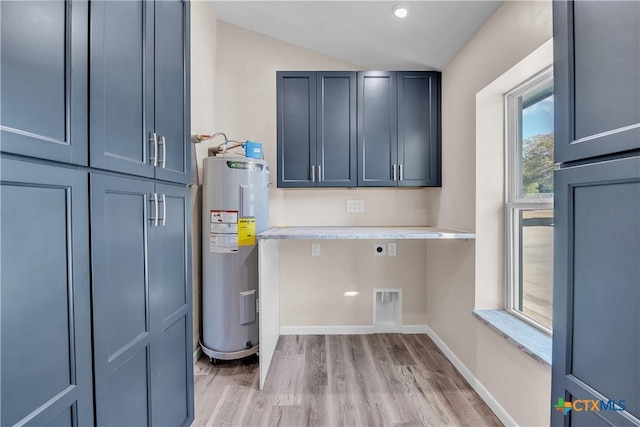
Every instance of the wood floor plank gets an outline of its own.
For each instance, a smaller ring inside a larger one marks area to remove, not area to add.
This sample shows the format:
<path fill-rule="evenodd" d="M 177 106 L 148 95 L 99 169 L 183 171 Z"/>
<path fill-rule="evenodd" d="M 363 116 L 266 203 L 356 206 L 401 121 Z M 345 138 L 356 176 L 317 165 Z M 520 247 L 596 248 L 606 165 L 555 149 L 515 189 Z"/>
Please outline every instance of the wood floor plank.
<path fill-rule="evenodd" d="M 278 342 L 264 391 L 258 390 L 259 380 L 258 364 L 239 361 L 211 365 L 206 357 L 197 362 L 195 368 L 196 417 L 193 426 L 478 426 L 501 426 L 500 422 L 432 341 L 425 335 L 377 334 L 373 335 L 321 336 L 282 336 Z"/>

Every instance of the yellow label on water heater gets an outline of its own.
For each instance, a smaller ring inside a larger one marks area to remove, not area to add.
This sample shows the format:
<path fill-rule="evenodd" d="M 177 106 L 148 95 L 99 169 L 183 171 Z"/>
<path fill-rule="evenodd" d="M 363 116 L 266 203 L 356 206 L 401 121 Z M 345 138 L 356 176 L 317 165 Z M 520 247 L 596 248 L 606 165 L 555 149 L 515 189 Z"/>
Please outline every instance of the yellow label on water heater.
<path fill-rule="evenodd" d="M 238 246 L 252 246 L 256 244 L 255 229 L 255 218 L 238 218 Z"/>

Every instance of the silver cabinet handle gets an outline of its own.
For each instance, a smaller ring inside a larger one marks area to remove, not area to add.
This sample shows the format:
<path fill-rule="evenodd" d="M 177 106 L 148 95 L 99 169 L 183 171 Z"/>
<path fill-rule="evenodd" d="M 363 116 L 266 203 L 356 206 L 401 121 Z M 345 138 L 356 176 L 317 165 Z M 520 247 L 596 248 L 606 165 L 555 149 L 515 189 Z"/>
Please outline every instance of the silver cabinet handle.
<path fill-rule="evenodd" d="M 159 217 L 158 219 L 159 202 L 157 193 L 153 193 L 151 202 L 154 202 L 155 208 L 155 215 L 150 218 L 150 222 L 151 220 L 156 228 L 158 225 Z"/>
<path fill-rule="evenodd" d="M 403 164 L 399 164 L 399 180 L 402 181 L 403 181 Z"/>
<path fill-rule="evenodd" d="M 163 207 L 163 215 L 161 219 L 162 219 L 162 226 L 164 227 L 166 224 L 167 207 L 166 206 L 166 197 L 164 193 L 162 195 L 162 200 L 161 200 Z"/>
<path fill-rule="evenodd" d="M 162 136 L 161 140 L 162 140 L 161 144 L 162 144 L 163 157 L 162 158 L 162 168 L 164 169 L 166 165 L 166 157 L 167 153 L 166 146 L 166 141 L 165 136 Z"/>
<path fill-rule="evenodd" d="M 157 167 L 158 163 L 158 139 L 157 135 L 154 131 L 151 138 L 150 137 L 150 142 L 153 143 L 153 148 L 154 154 L 150 159 L 153 163 L 153 167 Z"/>
<path fill-rule="evenodd" d="M 393 179 L 391 180 L 396 181 L 397 179 L 397 177 L 396 164 L 393 164 L 392 167 L 392 171 Z"/>
<path fill-rule="evenodd" d="M 312 165 L 311 168 L 311 181 L 314 182 L 315 182 L 315 165 Z"/>
<path fill-rule="evenodd" d="M 319 165 L 317 166 L 318 174 L 318 182 L 321 182 L 322 180 L 321 165 Z"/>

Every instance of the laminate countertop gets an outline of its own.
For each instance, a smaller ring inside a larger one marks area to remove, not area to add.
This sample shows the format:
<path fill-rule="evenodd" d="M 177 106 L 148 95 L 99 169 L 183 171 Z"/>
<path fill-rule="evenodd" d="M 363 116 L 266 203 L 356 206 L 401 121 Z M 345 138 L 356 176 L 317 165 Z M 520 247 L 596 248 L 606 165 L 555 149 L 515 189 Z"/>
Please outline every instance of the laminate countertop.
<path fill-rule="evenodd" d="M 283 239 L 292 240 L 354 240 L 358 239 L 381 240 L 407 240 L 456 239 L 475 239 L 475 233 L 424 226 L 309 226 L 293 226 L 291 227 L 274 227 L 257 234 L 257 240 Z"/>

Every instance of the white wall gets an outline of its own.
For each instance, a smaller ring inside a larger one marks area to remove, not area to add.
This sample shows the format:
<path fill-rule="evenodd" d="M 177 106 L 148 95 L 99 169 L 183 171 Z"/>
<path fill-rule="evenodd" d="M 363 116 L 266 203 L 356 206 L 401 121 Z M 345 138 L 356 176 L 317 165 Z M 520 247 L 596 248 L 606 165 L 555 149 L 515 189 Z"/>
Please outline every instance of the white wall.
<path fill-rule="evenodd" d="M 442 85 L 443 189 L 428 191 L 427 203 L 430 222 L 442 227 L 477 231 L 476 224 L 480 227 L 486 217 L 501 214 L 476 203 L 483 194 L 483 182 L 476 182 L 476 94 L 552 37 L 551 1 L 505 1 L 447 67 L 443 71 Z M 500 252 L 500 246 L 465 245 L 460 242 L 428 242 L 427 247 L 427 321 L 431 328 L 497 400 L 518 424 L 525 426 L 548 425 L 550 410 L 550 369 L 538 364 L 474 318 L 471 313 L 476 306 L 476 300 L 493 305 L 503 300 L 502 288 L 504 284 L 501 265 L 494 262 L 485 266 L 493 272 L 476 279 L 476 250 Z M 502 166 L 502 158 L 488 159 L 480 152 L 477 157 L 492 163 L 499 176 Z M 487 303 L 484 294 L 475 296 L 480 284 L 495 290 L 487 296 L 493 302 Z M 478 284 L 476 280 L 491 280 L 491 273 L 497 282 Z M 488 190 L 500 193 L 500 189 Z"/>
<path fill-rule="evenodd" d="M 427 225 L 426 189 L 276 189 L 276 70 L 357 70 L 359 67 L 220 21 L 217 36 L 216 103 L 215 128 L 208 132 L 223 131 L 231 138 L 239 140 L 249 139 L 263 143 L 265 156 L 271 167 L 270 222 L 271 226 L 294 225 Z M 423 324 L 426 319 L 426 275 L 423 262 L 412 263 L 413 259 L 424 260 L 425 244 L 402 243 L 394 260 L 369 257 L 363 258 L 361 254 L 371 255 L 374 242 L 354 244 L 322 242 L 321 257 L 310 259 L 310 242 L 289 242 L 281 245 L 281 292 L 282 324 L 286 326 L 317 325 L 371 325 L 372 287 L 405 287 L 405 301 L 411 299 L 412 304 L 405 304 L 405 323 Z M 347 214 L 345 208 L 346 200 L 354 198 L 365 200 L 365 213 Z M 313 303 L 322 288 L 330 285 L 332 297 L 324 298 L 322 305 Z M 326 311 L 328 307 L 351 307 L 336 317 L 327 316 Z M 346 298 L 342 295 L 356 286 L 361 292 L 360 296 Z M 337 260 L 344 266 L 344 271 L 334 267 Z M 382 274 L 374 275 L 369 272 L 383 270 Z"/>
<path fill-rule="evenodd" d="M 215 88 L 216 54 L 215 49 L 217 20 L 210 4 L 205 1 L 192 1 L 191 6 L 191 134 L 209 133 L 214 126 L 215 112 Z M 200 334 L 201 294 L 201 246 L 200 242 L 201 230 L 201 196 L 202 190 L 200 186 L 192 186 L 192 249 L 194 324 L 194 348 L 197 348 Z M 197 154 L 200 159 L 207 154 L 205 144 L 195 145 Z"/>

